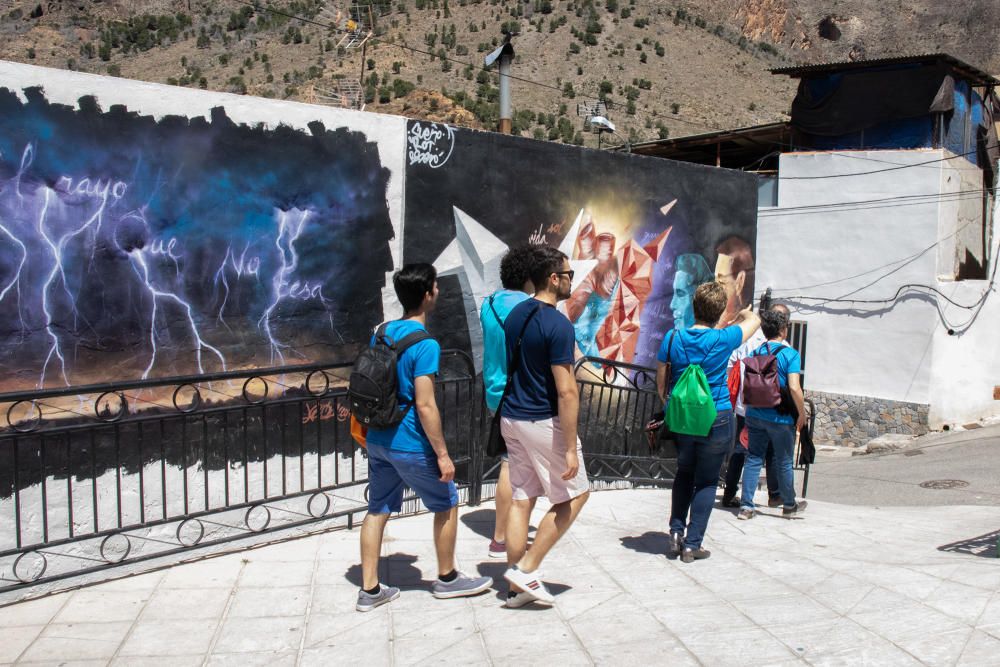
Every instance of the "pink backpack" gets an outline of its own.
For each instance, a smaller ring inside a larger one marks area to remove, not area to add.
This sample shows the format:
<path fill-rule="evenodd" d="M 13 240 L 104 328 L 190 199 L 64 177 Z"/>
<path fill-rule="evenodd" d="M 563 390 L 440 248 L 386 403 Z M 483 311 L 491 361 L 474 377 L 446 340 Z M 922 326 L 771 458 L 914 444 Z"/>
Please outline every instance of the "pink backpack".
<path fill-rule="evenodd" d="M 743 402 L 746 407 L 767 408 L 773 408 L 781 404 L 781 398 L 777 356 L 771 352 L 769 343 L 765 343 L 766 354 L 757 354 L 747 357 L 743 360 L 744 373 L 743 384 Z"/>

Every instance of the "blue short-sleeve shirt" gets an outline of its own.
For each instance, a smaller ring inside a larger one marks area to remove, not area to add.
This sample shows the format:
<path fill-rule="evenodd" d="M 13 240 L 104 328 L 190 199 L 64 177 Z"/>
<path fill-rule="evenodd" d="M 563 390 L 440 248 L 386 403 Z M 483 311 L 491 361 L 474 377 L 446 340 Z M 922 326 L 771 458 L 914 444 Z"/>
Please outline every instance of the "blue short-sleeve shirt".
<path fill-rule="evenodd" d="M 801 356 L 796 350 L 784 342 L 770 342 L 763 344 L 754 351 L 753 355 L 768 354 L 768 347 L 771 354 L 775 355 L 777 363 L 779 384 L 782 388 L 787 387 L 789 374 L 796 373 L 801 373 Z M 746 416 L 782 424 L 794 424 L 795 421 L 791 415 L 781 414 L 774 408 L 766 408 L 746 407 Z"/>
<path fill-rule="evenodd" d="M 692 328 L 676 332 L 672 337 L 670 332 L 663 339 L 657 358 L 660 363 L 671 362 L 670 387 L 676 383 L 688 365 L 695 363 L 700 365 L 705 372 L 718 411 L 732 409 L 727 382 L 727 369 L 730 356 L 742 343 L 742 329 L 738 326 L 734 325 L 721 329 Z"/>
<path fill-rule="evenodd" d="M 487 406 L 491 412 L 495 412 L 500 402 L 507 380 L 507 356 L 506 339 L 502 323 L 514 307 L 530 298 L 528 294 L 521 291 L 501 289 L 485 299 L 480 310 L 480 317 L 483 333 L 483 373 Z"/>
<path fill-rule="evenodd" d="M 383 430 L 368 429 L 367 438 L 368 442 L 395 450 L 407 452 L 432 452 L 433 450 L 420 422 L 417 412 L 413 407 L 415 394 L 414 387 L 415 378 L 425 375 L 434 375 L 438 374 L 441 348 L 435 339 L 426 339 L 406 349 L 397 362 L 397 377 L 398 383 L 397 398 L 401 405 L 411 406 L 401 423 L 394 428 Z M 399 320 L 388 323 L 385 334 L 394 341 L 398 341 L 413 332 L 426 329 L 420 323 L 413 320 Z M 370 343 L 374 344 L 374 336 Z"/>
<path fill-rule="evenodd" d="M 525 330 L 521 350 L 521 362 L 514 376 L 511 391 L 501 410 L 502 416 L 519 421 L 537 421 L 551 418 L 558 415 L 558 394 L 551 369 L 553 365 L 573 364 L 574 360 L 575 334 L 573 326 L 565 315 L 552 306 L 532 298 L 525 301 L 515 307 L 506 318 L 504 325 L 508 360 L 512 357 L 516 341 L 528 317 L 537 307 L 538 311 Z"/>

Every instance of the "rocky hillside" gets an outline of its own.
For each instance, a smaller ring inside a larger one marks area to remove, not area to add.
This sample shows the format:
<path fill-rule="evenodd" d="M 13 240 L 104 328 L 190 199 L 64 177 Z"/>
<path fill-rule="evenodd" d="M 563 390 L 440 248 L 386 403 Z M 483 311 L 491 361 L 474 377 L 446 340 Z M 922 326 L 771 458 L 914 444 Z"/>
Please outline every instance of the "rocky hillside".
<path fill-rule="evenodd" d="M 605 100 L 620 137 L 637 141 L 761 123 L 783 118 L 794 93 L 794 81 L 768 74 L 768 68 L 785 64 L 945 50 L 994 71 L 1000 69 L 1000 59 L 987 37 L 1000 31 L 1000 4 L 986 0 L 973 0 L 956 7 L 929 0 L 892 0 L 879 4 L 856 0 L 537 0 L 364 0 L 363 21 L 371 3 L 375 35 L 365 49 L 349 48 L 343 29 L 354 14 L 347 0 L 276 0 L 271 3 L 221 0 L 5 0 L 0 11 L 0 58 L 178 85 L 318 103 L 337 103 L 357 89 L 368 109 L 482 128 L 496 127 L 497 75 L 480 69 L 483 56 L 497 44 L 503 30 L 517 32 L 513 90 L 516 132 L 526 136 L 594 145 L 597 137 L 585 131 L 577 106 Z"/>

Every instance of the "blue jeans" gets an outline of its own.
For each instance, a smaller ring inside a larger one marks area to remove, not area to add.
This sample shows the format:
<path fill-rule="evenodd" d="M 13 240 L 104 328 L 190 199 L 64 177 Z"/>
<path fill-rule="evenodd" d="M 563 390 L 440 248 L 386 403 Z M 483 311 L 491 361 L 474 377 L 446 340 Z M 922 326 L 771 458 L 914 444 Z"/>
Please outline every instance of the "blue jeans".
<path fill-rule="evenodd" d="M 387 514 L 401 511 L 404 487 L 409 487 L 423 502 L 429 511 L 437 513 L 449 510 L 459 504 L 455 481 L 443 482 L 439 479 L 441 474 L 434 452 L 408 452 L 395 450 L 368 442 L 369 488 L 369 499 L 368 512 L 374 514 Z"/>
<path fill-rule="evenodd" d="M 753 498 L 763 461 L 769 445 L 773 447 L 775 463 L 777 469 L 778 485 L 783 504 L 786 508 L 793 508 L 796 503 L 794 484 L 793 459 L 795 436 L 795 424 L 783 424 L 747 416 L 746 421 L 749 433 L 749 449 L 743 473 L 741 505 L 743 509 L 754 509 Z"/>
<path fill-rule="evenodd" d="M 700 549 L 706 531 L 709 518 L 714 504 L 720 469 L 731 442 L 733 423 L 732 410 L 720 410 L 707 436 L 701 437 L 677 434 L 678 467 L 673 486 L 670 525 L 671 533 L 685 534 L 684 548 Z"/>

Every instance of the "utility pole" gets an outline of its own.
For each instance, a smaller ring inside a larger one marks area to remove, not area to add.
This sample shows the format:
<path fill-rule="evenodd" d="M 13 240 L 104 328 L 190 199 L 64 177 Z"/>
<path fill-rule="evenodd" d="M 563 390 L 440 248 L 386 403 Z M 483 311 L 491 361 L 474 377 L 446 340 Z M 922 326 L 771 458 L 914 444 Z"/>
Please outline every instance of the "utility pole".
<path fill-rule="evenodd" d="M 499 99 L 500 109 L 499 132 L 505 134 L 512 134 L 512 107 L 510 85 L 511 66 L 514 56 L 514 50 L 510 39 L 515 35 L 505 31 L 503 43 L 496 49 L 484 58 L 484 64 L 486 68 L 492 67 L 493 63 L 499 61 L 499 72 L 500 76 L 499 87 L 500 92 Z"/>

